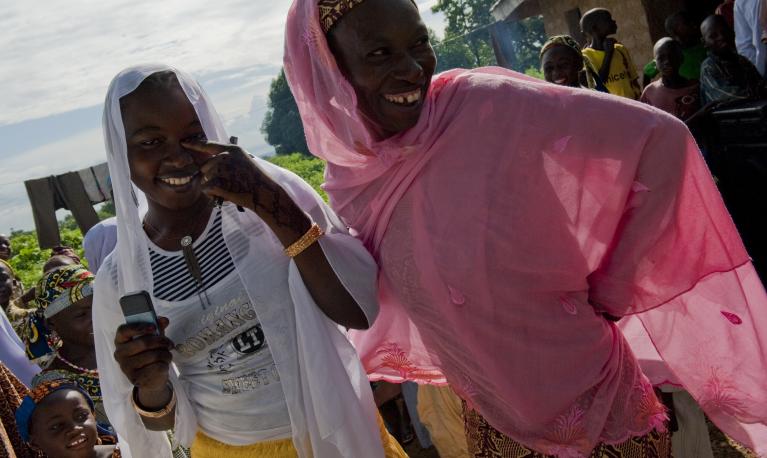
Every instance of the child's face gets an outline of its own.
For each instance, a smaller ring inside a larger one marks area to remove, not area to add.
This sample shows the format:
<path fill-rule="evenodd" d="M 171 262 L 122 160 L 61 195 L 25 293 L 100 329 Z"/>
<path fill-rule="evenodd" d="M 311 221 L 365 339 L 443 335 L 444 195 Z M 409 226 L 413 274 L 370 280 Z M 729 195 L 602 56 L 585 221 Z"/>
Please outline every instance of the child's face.
<path fill-rule="evenodd" d="M 731 43 L 733 39 L 732 34 L 723 24 L 717 21 L 708 21 L 703 24 L 702 31 L 704 44 L 707 49 L 715 54 L 720 54 L 729 51 L 732 47 Z"/>
<path fill-rule="evenodd" d="M 582 58 L 571 49 L 565 46 L 555 46 L 545 52 L 542 58 L 541 64 L 545 79 L 547 81 L 554 84 L 574 87 L 580 86 L 579 73 L 583 65 Z"/>
<path fill-rule="evenodd" d="M 97 430 L 95 417 L 86 399 L 82 393 L 72 389 L 61 389 L 46 397 L 35 410 L 30 423 L 30 443 L 50 457 L 63 458 L 89 458 L 93 456 L 94 448 L 97 444 Z"/>
<path fill-rule="evenodd" d="M 612 17 L 610 13 L 605 11 L 605 12 L 600 13 L 595 22 L 594 27 L 594 34 L 599 37 L 605 37 L 611 35 L 616 35 L 618 28 L 617 23 Z"/>
<path fill-rule="evenodd" d="M 670 77 L 678 75 L 679 69 L 681 66 L 683 60 L 683 56 L 678 46 L 671 43 L 666 43 L 655 50 L 654 58 L 659 71 L 663 77 Z"/>

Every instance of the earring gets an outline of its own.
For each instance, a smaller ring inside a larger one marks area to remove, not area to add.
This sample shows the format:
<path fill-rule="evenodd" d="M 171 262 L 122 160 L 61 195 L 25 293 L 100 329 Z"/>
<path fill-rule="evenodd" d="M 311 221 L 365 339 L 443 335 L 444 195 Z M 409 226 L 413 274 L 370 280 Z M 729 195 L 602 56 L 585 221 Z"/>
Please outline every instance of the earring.
<path fill-rule="evenodd" d="M 46 338 L 46 342 L 49 348 L 53 351 L 58 350 L 62 344 L 62 342 L 59 336 L 55 330 L 49 329 Z"/>

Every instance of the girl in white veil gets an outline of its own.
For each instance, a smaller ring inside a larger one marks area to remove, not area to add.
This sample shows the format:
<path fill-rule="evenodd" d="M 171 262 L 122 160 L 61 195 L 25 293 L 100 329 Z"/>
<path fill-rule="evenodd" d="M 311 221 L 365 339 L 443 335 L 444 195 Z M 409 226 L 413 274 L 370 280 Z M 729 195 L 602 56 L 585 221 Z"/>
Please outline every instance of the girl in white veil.
<path fill-rule="evenodd" d="M 187 74 L 161 64 L 127 68 L 115 77 L 106 96 L 103 123 L 118 220 L 118 248 L 105 260 L 96 280 L 93 315 L 98 364 L 105 407 L 120 438 L 123 456 L 144 457 L 169 456 L 170 448 L 163 430 L 173 427 L 181 444 L 192 447 L 194 457 L 224 456 L 376 457 L 405 455 L 381 428 L 365 373 L 343 327 L 367 328 L 377 316 L 376 265 L 363 247 L 308 185 L 292 173 L 249 155 L 235 145 L 226 145 L 227 134 L 205 91 Z M 120 297 L 135 291 L 149 292 L 159 319 L 159 330 L 143 325 L 126 325 L 119 304 Z M 223 205 L 213 206 L 214 199 L 224 199 Z"/>

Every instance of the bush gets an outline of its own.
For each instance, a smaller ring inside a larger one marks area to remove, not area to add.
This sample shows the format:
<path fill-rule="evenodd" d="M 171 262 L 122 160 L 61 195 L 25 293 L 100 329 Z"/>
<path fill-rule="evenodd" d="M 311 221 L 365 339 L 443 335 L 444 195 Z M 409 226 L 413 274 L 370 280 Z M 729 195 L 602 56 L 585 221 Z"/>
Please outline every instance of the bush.
<path fill-rule="evenodd" d="M 327 202 L 327 194 L 319 187 L 324 181 L 324 173 L 325 163 L 321 160 L 312 156 L 307 156 L 300 153 L 293 153 L 291 154 L 274 156 L 267 159 L 269 162 L 294 172 L 312 186 L 322 197 Z"/>

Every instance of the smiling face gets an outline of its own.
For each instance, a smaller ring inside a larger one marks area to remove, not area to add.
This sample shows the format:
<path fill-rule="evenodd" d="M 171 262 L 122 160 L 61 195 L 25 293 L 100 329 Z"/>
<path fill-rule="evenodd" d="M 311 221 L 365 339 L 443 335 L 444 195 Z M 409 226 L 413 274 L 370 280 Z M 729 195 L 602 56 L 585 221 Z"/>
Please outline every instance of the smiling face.
<path fill-rule="evenodd" d="M 35 410 L 30 421 L 30 443 L 50 457 L 63 458 L 89 458 L 93 456 L 94 448 L 97 444 L 97 430 L 95 417 L 84 395 L 75 389 L 59 389 L 42 400 Z"/>
<path fill-rule="evenodd" d="M 49 327 L 56 331 L 64 345 L 93 346 L 92 305 L 92 296 L 87 296 L 61 311 L 52 317 L 47 319 L 47 323 Z"/>
<path fill-rule="evenodd" d="M 407 130 L 416 124 L 422 111 L 426 94 L 436 67 L 436 57 L 429 42 L 428 31 L 420 17 L 417 9 L 410 0 L 366 0 L 346 14 L 328 34 L 329 45 L 338 62 L 340 68 L 353 87 L 358 98 L 358 108 L 376 135 L 385 138 Z"/>
<path fill-rule="evenodd" d="M 734 48 L 734 34 L 722 16 L 709 16 L 701 26 L 701 30 L 705 47 L 711 52 L 718 55 L 728 54 L 732 52 Z"/>
<path fill-rule="evenodd" d="M 561 45 L 559 46 L 554 46 L 546 51 L 543 55 L 541 61 L 542 68 L 545 80 L 554 84 L 575 87 L 580 87 L 579 73 L 583 67 L 583 61 L 581 55 L 568 46 Z"/>
<path fill-rule="evenodd" d="M 0 234 L 0 259 L 5 260 L 9 260 L 12 255 L 11 245 L 10 238 L 4 234 Z"/>
<path fill-rule="evenodd" d="M 204 131 L 195 111 L 174 76 L 169 82 L 148 84 L 143 82 L 137 90 L 121 99 L 121 109 L 126 138 L 131 180 L 146 196 L 151 206 L 174 210 L 189 208 L 207 197 L 201 192 L 201 174 L 189 151 L 181 146 L 182 141 L 199 141 L 205 139 Z"/>

